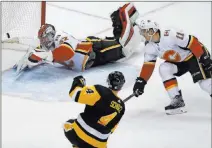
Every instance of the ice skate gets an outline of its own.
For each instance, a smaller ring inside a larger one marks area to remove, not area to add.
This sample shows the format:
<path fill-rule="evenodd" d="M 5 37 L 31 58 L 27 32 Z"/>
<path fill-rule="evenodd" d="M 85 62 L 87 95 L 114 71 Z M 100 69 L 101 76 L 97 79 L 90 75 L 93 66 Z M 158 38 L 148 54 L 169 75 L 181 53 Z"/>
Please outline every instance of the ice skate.
<path fill-rule="evenodd" d="M 167 115 L 171 115 L 178 114 L 186 113 L 187 111 L 185 109 L 185 104 L 183 99 L 182 98 L 181 91 L 180 94 L 175 96 L 171 102 L 170 105 L 166 106 L 165 109 Z"/>

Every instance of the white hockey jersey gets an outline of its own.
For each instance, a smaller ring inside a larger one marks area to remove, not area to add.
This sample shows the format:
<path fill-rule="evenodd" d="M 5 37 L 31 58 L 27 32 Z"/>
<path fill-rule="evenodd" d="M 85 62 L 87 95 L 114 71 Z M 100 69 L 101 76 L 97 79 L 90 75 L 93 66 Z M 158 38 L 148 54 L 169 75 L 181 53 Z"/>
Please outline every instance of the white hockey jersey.
<path fill-rule="evenodd" d="M 54 62 L 55 63 L 59 63 L 73 70 L 78 71 L 84 71 L 85 69 L 86 64 L 89 58 L 89 57 L 88 53 L 92 51 L 92 43 L 89 43 L 83 42 L 74 38 L 74 37 L 67 33 L 63 32 L 57 32 L 54 38 L 54 42 L 52 47 L 48 50 L 44 49 L 43 50 L 41 46 L 39 46 L 35 49 L 29 51 L 19 60 L 17 64 L 14 65 L 14 68 L 17 68 L 17 73 L 18 73 L 27 67 L 30 68 L 45 63 L 50 63 Z"/>
<path fill-rule="evenodd" d="M 145 53 L 144 54 L 144 63 L 140 73 L 140 77 L 147 81 L 148 81 L 151 76 L 155 66 L 155 64 L 157 57 L 158 57 L 165 60 L 165 61 L 174 62 L 182 62 L 187 61 L 193 57 L 194 56 L 198 59 L 199 59 L 201 55 L 205 52 L 202 44 L 198 40 L 197 38 L 191 35 L 185 33 L 181 31 L 177 31 L 174 29 L 170 29 L 168 30 L 160 30 L 160 39 L 158 43 L 152 42 L 147 43 L 147 44 L 144 48 Z"/>
<path fill-rule="evenodd" d="M 180 31 L 179 32 L 173 29 L 169 30 L 161 30 L 160 35 L 160 40 L 158 43 L 150 42 L 144 47 L 145 49 L 144 62 L 146 62 L 155 61 L 157 58 L 158 57 L 167 61 L 174 62 L 180 62 L 185 61 L 192 57 L 193 56 L 192 52 L 188 48 L 191 38 L 191 36 Z"/>
<path fill-rule="evenodd" d="M 54 42 L 55 46 L 53 50 L 58 47 L 63 43 L 65 42 L 69 44 L 72 48 L 74 51 L 76 48 L 78 43 L 82 42 L 78 40 L 71 35 L 65 32 L 59 31 L 57 32 L 56 33 L 56 34 L 54 38 Z"/>
<path fill-rule="evenodd" d="M 54 38 L 54 46 L 51 50 L 50 48 L 51 52 L 52 50 L 54 62 L 56 62 L 64 65 L 76 71 L 83 71 L 85 70 L 85 66 L 88 59 L 89 58 L 87 54 L 91 49 L 92 48 L 91 45 L 82 47 L 82 45 L 85 45 L 85 43 L 75 38 L 71 35 L 67 33 L 63 32 L 57 32 Z M 68 51 L 63 49 L 67 47 L 70 47 L 70 50 L 72 50 L 73 54 L 73 56 L 71 55 L 72 53 L 68 52 L 66 52 Z M 62 60 L 60 59 L 62 56 L 67 58 L 65 58 L 60 62 L 57 61 L 57 59 Z"/>

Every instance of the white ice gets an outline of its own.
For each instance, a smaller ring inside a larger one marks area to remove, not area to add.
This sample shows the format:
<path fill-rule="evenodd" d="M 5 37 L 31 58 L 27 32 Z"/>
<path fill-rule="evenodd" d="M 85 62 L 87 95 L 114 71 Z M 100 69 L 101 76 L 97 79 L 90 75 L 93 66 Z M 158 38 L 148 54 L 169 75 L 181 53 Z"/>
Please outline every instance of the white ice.
<path fill-rule="evenodd" d="M 138 98 L 133 98 L 126 103 L 126 113 L 114 134 L 109 138 L 108 145 L 109 148 L 211 148 L 211 98 L 204 92 L 200 88 L 197 84 L 193 84 L 190 74 L 186 74 L 178 79 L 181 88 L 188 112 L 185 114 L 170 116 L 165 115 L 164 108 L 170 101 L 166 93 L 158 73 L 158 64 L 163 61 L 159 61 L 151 79 L 150 79 L 143 95 Z M 63 134 L 62 124 L 67 120 L 75 117 L 83 110 L 84 106 L 73 102 L 38 102 L 21 98 L 2 95 L 2 142 L 3 148 L 71 148 L 70 144 Z M 180 28 L 197 36 L 211 51 L 211 6 L 210 2 L 180 2 L 163 9 L 154 13 L 151 13 L 144 17 L 156 20 L 163 26 L 171 26 Z M 78 38 L 82 38 L 90 34 L 94 34 L 111 26 L 110 21 L 85 16 L 72 12 L 62 11 L 47 5 L 47 22 L 55 24 L 59 28 L 71 33 Z M 53 3 L 59 5 L 109 18 L 109 14 L 123 3 L 119 2 L 103 3 L 78 3 Z M 24 53 L 20 52 L 3 50 L 2 65 L 2 71 L 12 66 Z M 146 3 L 136 2 L 135 4 L 140 13 L 142 14 L 155 9 L 168 3 Z M 124 63 L 135 68 L 139 69 L 142 64 L 142 53 L 139 53 Z M 132 93 L 132 86 L 125 86 L 120 94 L 123 98 Z M 93 81 L 93 83 L 99 83 L 95 78 L 96 72 L 93 77 L 87 78 Z M 103 36 L 112 35 L 110 30 L 98 36 Z"/>

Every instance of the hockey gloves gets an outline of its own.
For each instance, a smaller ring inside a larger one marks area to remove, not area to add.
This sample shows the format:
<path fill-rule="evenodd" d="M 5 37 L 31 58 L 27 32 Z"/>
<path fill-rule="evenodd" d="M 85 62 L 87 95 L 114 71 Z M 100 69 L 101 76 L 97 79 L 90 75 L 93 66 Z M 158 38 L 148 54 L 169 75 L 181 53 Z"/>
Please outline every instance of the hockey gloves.
<path fill-rule="evenodd" d="M 84 77 L 80 75 L 80 76 L 75 77 L 73 80 L 72 86 L 70 90 L 71 93 L 76 87 L 84 87 L 86 85 L 86 81 Z"/>
<path fill-rule="evenodd" d="M 144 90 L 144 88 L 147 82 L 142 78 L 140 77 L 139 76 L 136 80 L 136 81 L 134 85 L 133 91 L 136 97 L 138 97 L 138 96 L 143 94 Z"/>
<path fill-rule="evenodd" d="M 200 57 L 200 61 L 199 61 L 203 66 L 204 70 L 210 72 L 212 71 L 212 60 L 210 59 L 210 55 L 205 53 Z"/>

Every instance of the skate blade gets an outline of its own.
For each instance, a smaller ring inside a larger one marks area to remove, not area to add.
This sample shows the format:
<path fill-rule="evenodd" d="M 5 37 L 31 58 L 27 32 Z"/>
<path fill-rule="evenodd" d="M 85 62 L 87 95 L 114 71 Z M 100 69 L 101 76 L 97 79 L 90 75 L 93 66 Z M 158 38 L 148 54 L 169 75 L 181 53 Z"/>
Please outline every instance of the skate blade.
<path fill-rule="evenodd" d="M 186 107 L 183 107 L 179 108 L 170 110 L 166 110 L 166 114 L 169 115 L 182 114 L 187 112 L 185 108 Z"/>

